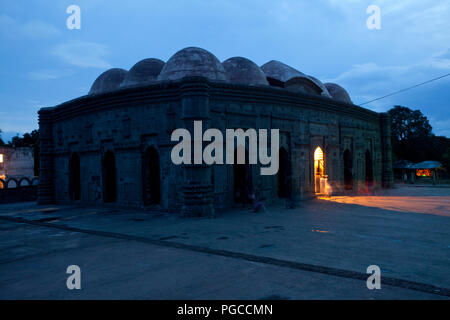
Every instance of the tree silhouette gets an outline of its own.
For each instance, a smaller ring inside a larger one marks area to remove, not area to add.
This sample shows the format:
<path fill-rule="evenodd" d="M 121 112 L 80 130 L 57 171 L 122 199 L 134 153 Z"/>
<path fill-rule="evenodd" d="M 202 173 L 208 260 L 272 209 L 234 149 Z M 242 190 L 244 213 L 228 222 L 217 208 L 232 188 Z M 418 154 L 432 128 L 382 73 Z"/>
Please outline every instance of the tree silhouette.
<path fill-rule="evenodd" d="M 33 148 L 34 158 L 34 173 L 37 177 L 39 175 L 40 157 L 39 159 L 40 145 L 39 134 L 39 130 L 34 130 L 30 133 L 26 133 L 21 137 L 18 135 L 12 138 L 12 139 L 7 145 L 15 148 L 22 147 L 26 147 Z"/>
<path fill-rule="evenodd" d="M 395 160 L 408 160 L 414 162 L 419 162 L 429 160 L 434 160 L 439 161 L 449 168 L 450 164 L 446 159 L 448 156 L 450 145 L 450 139 L 440 136 L 435 136 L 432 132 L 432 128 L 427 117 L 423 115 L 421 111 L 417 110 L 412 110 L 409 108 L 401 106 L 395 106 L 387 112 L 391 115 L 392 143 L 393 151 Z"/>

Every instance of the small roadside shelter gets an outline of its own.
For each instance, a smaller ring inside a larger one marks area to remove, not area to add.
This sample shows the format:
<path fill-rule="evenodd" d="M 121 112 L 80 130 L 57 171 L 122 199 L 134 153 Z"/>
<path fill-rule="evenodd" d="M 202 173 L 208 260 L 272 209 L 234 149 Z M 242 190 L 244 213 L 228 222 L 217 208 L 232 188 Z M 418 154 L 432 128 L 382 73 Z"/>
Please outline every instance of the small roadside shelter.
<path fill-rule="evenodd" d="M 435 184 L 436 184 L 439 179 L 439 171 L 444 170 L 443 166 L 440 162 L 436 161 L 424 161 L 411 166 L 411 169 L 415 170 L 414 171 L 414 179 L 420 180 L 427 179 L 431 179 L 434 185 Z"/>

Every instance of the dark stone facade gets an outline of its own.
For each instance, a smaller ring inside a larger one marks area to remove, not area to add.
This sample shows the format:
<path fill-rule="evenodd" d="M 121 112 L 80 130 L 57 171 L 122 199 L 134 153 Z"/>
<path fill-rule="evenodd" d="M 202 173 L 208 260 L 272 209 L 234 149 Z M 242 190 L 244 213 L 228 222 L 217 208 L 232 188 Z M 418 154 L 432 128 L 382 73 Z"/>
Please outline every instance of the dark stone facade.
<path fill-rule="evenodd" d="M 203 120 L 203 129 L 216 128 L 222 131 L 235 128 L 280 129 L 280 147 L 287 151 L 284 171 L 289 172 L 289 194 L 296 199 L 305 199 L 315 195 L 314 152 L 318 146 L 323 150 L 326 173 L 334 194 L 344 193 L 344 170 L 351 171 L 351 189 L 356 193 L 367 189 L 368 184 L 375 188 L 392 186 L 392 164 L 389 117 L 360 107 L 321 95 L 316 95 L 265 85 L 236 84 L 199 77 L 186 77 L 173 81 L 163 81 L 145 86 L 122 88 L 115 91 L 82 97 L 51 108 L 43 108 L 38 112 L 41 138 L 41 161 L 38 197 L 40 203 L 68 203 L 75 201 L 94 204 L 104 202 L 106 193 L 115 196 L 112 202 L 125 206 L 144 206 L 158 211 L 181 212 L 186 215 L 213 215 L 215 211 L 235 206 L 235 165 L 174 165 L 171 160 L 171 151 L 176 142 L 171 142 L 171 133 L 178 128 L 192 129 L 194 120 Z M 250 166 L 247 173 L 256 194 L 268 202 L 278 199 L 280 184 L 277 176 L 260 176 L 259 164 Z M 344 169 L 344 152 L 350 156 L 350 165 Z M 105 185 L 106 175 L 110 180 L 113 185 Z M 147 176 L 146 171 L 153 172 L 153 176 Z M 152 197 L 145 196 L 149 192 L 154 192 Z M 112 179 L 110 170 L 116 170 Z"/>

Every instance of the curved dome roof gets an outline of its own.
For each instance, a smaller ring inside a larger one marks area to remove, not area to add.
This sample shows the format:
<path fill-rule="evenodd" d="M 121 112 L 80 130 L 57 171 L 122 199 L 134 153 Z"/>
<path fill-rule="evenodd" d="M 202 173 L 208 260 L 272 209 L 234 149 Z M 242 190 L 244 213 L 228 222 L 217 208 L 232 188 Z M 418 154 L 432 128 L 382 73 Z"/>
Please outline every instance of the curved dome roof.
<path fill-rule="evenodd" d="M 325 83 L 325 85 L 329 92 L 332 97 L 336 100 L 346 103 L 353 104 L 351 100 L 349 95 L 346 90 L 337 84 L 333 83 Z"/>
<path fill-rule="evenodd" d="M 121 84 L 127 75 L 127 71 L 123 69 L 117 68 L 113 68 L 106 71 L 99 76 L 95 81 L 91 87 L 90 92 L 89 90 L 89 95 L 98 94 L 113 91 L 119 89 L 120 84 Z"/>
<path fill-rule="evenodd" d="M 261 68 L 267 77 L 273 78 L 277 80 L 285 82 L 295 77 L 306 76 L 303 73 L 279 61 L 272 60 L 261 66 Z"/>
<path fill-rule="evenodd" d="M 194 47 L 188 47 L 177 52 L 167 61 L 158 77 L 158 80 L 177 80 L 187 76 L 201 76 L 206 77 L 212 80 L 227 80 L 226 72 L 218 59 L 211 53 L 203 49 Z"/>
<path fill-rule="evenodd" d="M 325 85 L 319 80 L 317 78 L 308 75 L 307 77 L 315 83 L 322 91 L 321 95 L 331 98 L 332 97 Z"/>
<path fill-rule="evenodd" d="M 298 76 L 300 77 L 296 77 L 292 78 L 285 82 L 285 89 L 301 92 L 310 94 L 321 95 L 322 91 L 322 89 L 314 82 L 309 78 L 305 76 Z"/>
<path fill-rule="evenodd" d="M 250 60 L 246 58 L 242 57 L 233 57 L 226 60 L 222 64 L 227 74 L 228 80 L 232 83 L 251 84 L 264 85 L 268 85 L 265 73 L 260 69 L 260 67 Z"/>
<path fill-rule="evenodd" d="M 134 65 L 129 71 L 121 85 L 121 87 L 127 86 L 142 85 L 157 81 L 157 78 L 161 71 L 165 63 L 161 60 L 152 58 L 142 60 Z"/>

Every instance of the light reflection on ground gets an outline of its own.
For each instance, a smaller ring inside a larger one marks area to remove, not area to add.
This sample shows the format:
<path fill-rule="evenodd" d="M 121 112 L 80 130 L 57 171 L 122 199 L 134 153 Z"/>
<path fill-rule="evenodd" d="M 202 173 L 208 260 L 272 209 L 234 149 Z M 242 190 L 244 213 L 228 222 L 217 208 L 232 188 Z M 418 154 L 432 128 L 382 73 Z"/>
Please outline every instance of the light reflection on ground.
<path fill-rule="evenodd" d="M 318 199 L 347 204 L 352 204 L 370 207 L 375 207 L 388 210 L 403 212 L 410 212 L 436 215 L 450 217 L 450 196 L 333 196 L 331 197 L 321 197 Z"/>

